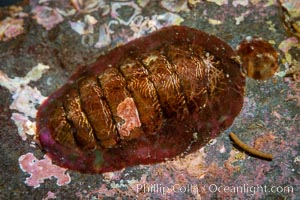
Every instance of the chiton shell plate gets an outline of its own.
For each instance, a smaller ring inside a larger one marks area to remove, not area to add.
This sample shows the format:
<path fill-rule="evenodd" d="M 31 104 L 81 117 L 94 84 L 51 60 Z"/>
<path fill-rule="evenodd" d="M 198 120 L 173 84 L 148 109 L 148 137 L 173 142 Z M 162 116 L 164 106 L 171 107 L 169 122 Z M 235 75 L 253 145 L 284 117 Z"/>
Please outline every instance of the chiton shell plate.
<path fill-rule="evenodd" d="M 86 173 L 99 173 L 118 170 L 132 165 L 157 163 L 176 156 L 192 152 L 198 149 L 231 125 L 234 119 L 242 109 L 245 82 L 245 78 L 241 72 L 239 63 L 236 58 L 236 52 L 228 45 L 216 37 L 195 29 L 182 26 L 173 26 L 164 28 L 114 49 L 102 56 L 93 64 L 76 72 L 64 86 L 50 96 L 39 108 L 37 120 L 37 129 L 38 137 L 41 147 L 53 160 L 57 164 L 64 167 Z"/>

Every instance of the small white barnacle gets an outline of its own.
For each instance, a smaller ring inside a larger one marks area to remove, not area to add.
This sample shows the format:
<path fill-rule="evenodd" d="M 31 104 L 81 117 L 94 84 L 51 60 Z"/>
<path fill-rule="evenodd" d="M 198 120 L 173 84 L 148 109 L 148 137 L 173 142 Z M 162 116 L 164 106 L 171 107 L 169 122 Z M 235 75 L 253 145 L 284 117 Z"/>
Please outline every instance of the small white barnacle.
<path fill-rule="evenodd" d="M 212 139 L 208 141 L 207 146 L 212 146 L 218 141 L 216 139 Z"/>

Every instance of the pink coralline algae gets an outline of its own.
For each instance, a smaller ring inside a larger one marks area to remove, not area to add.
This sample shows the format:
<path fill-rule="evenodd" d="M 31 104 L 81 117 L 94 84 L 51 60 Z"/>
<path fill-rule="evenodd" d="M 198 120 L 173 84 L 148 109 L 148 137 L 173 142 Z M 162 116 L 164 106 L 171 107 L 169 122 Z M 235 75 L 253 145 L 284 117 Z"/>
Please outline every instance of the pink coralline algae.
<path fill-rule="evenodd" d="M 249 4 L 248 0 L 234 0 L 232 3 L 233 6 L 236 7 L 239 5 L 243 6 L 247 6 Z"/>
<path fill-rule="evenodd" d="M 80 20 L 76 22 L 69 22 L 71 26 L 71 28 L 79 34 L 81 35 L 85 35 L 94 33 L 94 26 L 97 22 L 97 21 L 94 17 L 90 15 L 86 15 L 84 18 L 84 22 L 80 21 Z"/>
<path fill-rule="evenodd" d="M 54 193 L 50 191 L 48 191 L 47 195 L 44 199 L 43 197 L 43 200 L 56 199 L 57 198 L 55 194 L 56 193 Z"/>
<path fill-rule="evenodd" d="M 99 38 L 95 45 L 95 48 L 101 48 L 107 46 L 111 43 L 111 39 L 110 32 L 109 28 L 107 24 L 102 24 L 99 28 Z"/>
<path fill-rule="evenodd" d="M 16 113 L 12 113 L 12 117 L 11 118 L 15 123 L 18 128 L 18 132 L 23 141 L 25 141 L 27 139 L 27 135 L 34 135 L 36 131 L 36 128 L 35 123 L 31 122 L 28 117 L 23 115 L 24 114 Z"/>
<path fill-rule="evenodd" d="M 288 53 L 288 52 L 292 47 L 296 47 L 300 45 L 299 44 L 298 41 L 296 37 L 291 37 L 285 40 L 280 43 L 278 48 L 284 53 Z"/>
<path fill-rule="evenodd" d="M 27 73 L 26 77 L 19 77 L 9 78 L 4 72 L 0 71 L 0 85 L 8 89 L 12 95 L 13 102 L 11 104 L 9 108 L 14 111 L 11 118 L 15 123 L 18 128 L 18 132 L 22 139 L 22 140 L 26 140 L 28 135 L 34 135 L 35 131 L 35 124 L 27 117 L 35 118 L 36 112 L 36 106 L 46 99 L 40 92 L 37 88 L 33 88 L 27 85 L 31 82 L 38 80 L 47 69 L 50 67 L 42 64 L 38 64 L 37 66 L 33 67 L 31 71 Z M 17 113 L 14 112 L 17 111 Z"/>
<path fill-rule="evenodd" d="M 37 6 L 33 11 L 33 12 L 35 15 L 34 17 L 37 21 L 37 23 L 42 25 L 45 29 L 49 31 L 50 30 L 58 24 L 62 22 L 64 20 L 62 16 L 57 10 L 46 6 Z"/>
<path fill-rule="evenodd" d="M 0 40 L 6 41 L 8 40 L 16 37 L 24 32 L 23 23 L 24 25 L 24 20 L 22 19 L 15 19 L 8 17 L 7 18 L 1 21 L 0 22 Z"/>
<path fill-rule="evenodd" d="M 43 183 L 45 179 L 50 179 L 53 177 L 57 178 L 57 185 L 60 186 L 67 184 L 71 182 L 71 179 L 68 173 L 66 173 L 66 169 L 53 165 L 51 159 L 46 155 L 45 154 L 44 159 L 40 160 L 38 160 L 32 153 L 28 153 L 26 154 L 21 156 L 19 159 L 20 168 L 25 172 L 29 173 L 31 176 L 27 178 L 26 179 L 25 183 L 29 186 L 31 186 L 35 188 L 39 187 L 41 183 Z"/>
<path fill-rule="evenodd" d="M 169 11 L 178 13 L 184 11 L 184 12 L 188 12 L 190 11 L 188 7 L 188 1 L 184 0 L 179 0 L 181 1 L 175 0 L 162 0 L 160 3 L 162 7 L 168 10 Z"/>
<path fill-rule="evenodd" d="M 120 129 L 120 135 L 124 137 L 129 136 L 131 131 L 132 130 L 137 127 L 141 127 L 141 123 L 139 118 L 137 109 L 133 99 L 131 98 L 126 98 L 123 102 L 118 105 L 117 112 L 119 117 L 123 118 L 124 122 L 121 126 Z"/>
<path fill-rule="evenodd" d="M 79 0 L 70 0 L 71 5 L 79 12 L 82 13 L 90 13 L 99 9 L 100 8 L 107 10 L 107 6 L 105 5 L 105 1 L 101 0 L 85 0 L 87 1 Z"/>
<path fill-rule="evenodd" d="M 24 86 L 19 88 L 18 88 L 15 93 L 12 97 L 14 100 L 12 104 L 10 105 L 10 109 L 14 110 L 18 110 L 20 112 L 25 114 L 26 116 L 35 117 L 36 113 L 36 109 L 35 106 L 41 103 L 45 98 L 40 92 L 37 88 L 33 88 L 27 85 Z M 23 106 L 26 105 L 28 106 Z"/>

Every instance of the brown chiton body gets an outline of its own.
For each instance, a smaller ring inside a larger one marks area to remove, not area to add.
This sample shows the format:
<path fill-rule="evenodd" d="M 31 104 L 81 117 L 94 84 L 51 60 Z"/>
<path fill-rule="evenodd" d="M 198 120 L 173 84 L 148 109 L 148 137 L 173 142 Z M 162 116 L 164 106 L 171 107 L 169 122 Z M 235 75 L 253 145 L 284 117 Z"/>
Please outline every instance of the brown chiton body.
<path fill-rule="evenodd" d="M 105 55 L 100 57 L 96 63 L 74 74 L 68 83 L 49 97 L 47 101 L 40 107 L 37 120 L 38 136 L 41 146 L 58 165 L 83 172 L 98 173 L 117 170 L 131 165 L 156 163 L 183 154 L 192 152 L 204 145 L 212 138 L 216 137 L 220 132 L 230 126 L 242 107 L 245 81 L 236 58 L 236 52 L 228 45 L 219 39 L 198 30 L 181 26 L 174 26 L 165 28 L 116 48 Z"/>

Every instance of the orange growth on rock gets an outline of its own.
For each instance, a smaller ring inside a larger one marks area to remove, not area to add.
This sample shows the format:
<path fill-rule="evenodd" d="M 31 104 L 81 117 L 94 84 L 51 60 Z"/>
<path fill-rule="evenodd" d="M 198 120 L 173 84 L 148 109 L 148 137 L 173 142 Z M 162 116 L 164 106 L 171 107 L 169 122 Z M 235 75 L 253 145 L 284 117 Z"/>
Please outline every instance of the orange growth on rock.
<path fill-rule="evenodd" d="M 140 127 L 141 125 L 138 112 L 135 104 L 133 98 L 127 98 L 117 106 L 117 115 L 123 119 L 124 121 L 124 123 L 119 127 L 118 128 L 120 136 L 124 136 L 126 137 L 130 135 L 131 131 L 132 130 L 136 127 Z"/>

